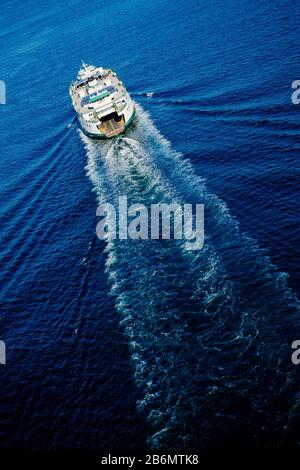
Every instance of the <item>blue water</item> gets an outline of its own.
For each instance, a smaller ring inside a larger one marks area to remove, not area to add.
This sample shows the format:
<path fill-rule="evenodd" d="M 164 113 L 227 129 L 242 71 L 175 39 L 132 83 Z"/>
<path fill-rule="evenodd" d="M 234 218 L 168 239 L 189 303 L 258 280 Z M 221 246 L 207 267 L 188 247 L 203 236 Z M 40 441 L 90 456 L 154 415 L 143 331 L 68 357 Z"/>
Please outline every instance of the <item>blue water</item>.
<path fill-rule="evenodd" d="M 299 289 L 299 224 L 298 161 L 300 146 L 299 128 L 300 108 L 291 103 L 291 82 L 299 78 L 299 11 L 295 2 L 232 0 L 226 2 L 207 0 L 88 1 L 26 2 L 8 1 L 1 5 L 0 30 L 1 45 L 0 70 L 7 87 L 7 105 L 0 106 L 1 172 L 1 310 L 0 339 L 7 343 L 7 365 L 1 366 L 0 413 L 0 446 L 6 448 L 51 449 L 158 449 L 179 450 L 216 447 L 296 446 L 299 441 L 299 369 L 291 363 L 291 342 L 299 337 L 300 318 L 295 299 Z M 113 201 L 125 193 L 130 202 L 177 201 L 205 204 L 205 240 L 204 249 L 193 253 L 172 241 L 99 241 L 95 235 L 97 203 Z M 68 95 L 68 83 L 75 78 L 81 60 L 113 68 L 123 80 L 137 105 L 137 120 L 124 136 L 110 142 L 94 142 L 80 132 Z"/>

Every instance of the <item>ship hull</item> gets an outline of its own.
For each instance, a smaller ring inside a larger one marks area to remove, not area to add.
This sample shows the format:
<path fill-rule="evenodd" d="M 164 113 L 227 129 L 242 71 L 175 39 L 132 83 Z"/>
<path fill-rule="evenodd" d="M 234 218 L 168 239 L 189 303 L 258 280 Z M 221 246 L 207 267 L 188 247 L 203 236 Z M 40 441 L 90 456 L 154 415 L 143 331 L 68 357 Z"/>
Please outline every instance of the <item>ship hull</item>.
<path fill-rule="evenodd" d="M 136 113 L 134 106 L 133 105 L 133 109 L 131 115 L 128 119 L 124 124 L 124 128 L 117 132 L 112 136 L 108 136 L 105 134 L 100 132 L 98 129 L 93 132 L 90 131 L 82 120 L 77 116 L 82 129 L 87 136 L 94 139 L 103 140 L 107 140 L 118 136 L 122 134 L 128 129 L 135 119 Z"/>

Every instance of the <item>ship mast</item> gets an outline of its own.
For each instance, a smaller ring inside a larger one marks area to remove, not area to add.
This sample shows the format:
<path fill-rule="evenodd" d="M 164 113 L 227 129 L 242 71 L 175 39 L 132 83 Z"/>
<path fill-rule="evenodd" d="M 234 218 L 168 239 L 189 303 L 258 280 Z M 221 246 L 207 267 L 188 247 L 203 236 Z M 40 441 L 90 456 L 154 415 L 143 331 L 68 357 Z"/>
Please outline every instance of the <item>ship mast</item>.
<path fill-rule="evenodd" d="M 83 69 L 86 70 L 87 70 L 88 66 L 84 61 L 85 60 L 81 60 L 82 66 Z"/>

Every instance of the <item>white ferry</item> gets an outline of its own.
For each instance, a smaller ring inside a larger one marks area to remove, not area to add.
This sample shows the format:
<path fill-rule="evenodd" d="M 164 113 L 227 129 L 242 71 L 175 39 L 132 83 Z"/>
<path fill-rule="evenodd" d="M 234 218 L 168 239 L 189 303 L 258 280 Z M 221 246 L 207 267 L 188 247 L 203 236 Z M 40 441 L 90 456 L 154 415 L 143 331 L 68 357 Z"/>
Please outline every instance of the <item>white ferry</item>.
<path fill-rule="evenodd" d="M 120 134 L 134 121 L 135 109 L 132 101 L 125 87 L 114 72 L 110 69 L 106 69 L 101 67 L 97 68 L 92 65 L 88 65 L 83 62 L 76 81 L 72 82 L 69 89 L 70 96 L 81 126 L 86 134 L 95 138 L 110 138 Z"/>

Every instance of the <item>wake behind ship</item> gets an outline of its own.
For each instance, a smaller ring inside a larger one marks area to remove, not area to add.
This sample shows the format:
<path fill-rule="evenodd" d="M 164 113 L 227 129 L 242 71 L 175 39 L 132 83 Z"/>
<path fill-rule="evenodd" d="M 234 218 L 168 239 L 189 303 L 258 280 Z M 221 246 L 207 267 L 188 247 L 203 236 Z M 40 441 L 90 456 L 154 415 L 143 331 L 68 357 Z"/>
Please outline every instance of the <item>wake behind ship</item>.
<path fill-rule="evenodd" d="M 135 115 L 135 109 L 131 99 L 126 89 L 115 73 L 111 69 L 97 68 L 92 65 L 83 64 L 78 74 L 77 80 L 71 83 L 69 90 L 73 106 L 77 114 L 81 126 L 87 135 L 96 138 L 110 138 L 120 134 L 126 130 L 133 120 Z"/>

